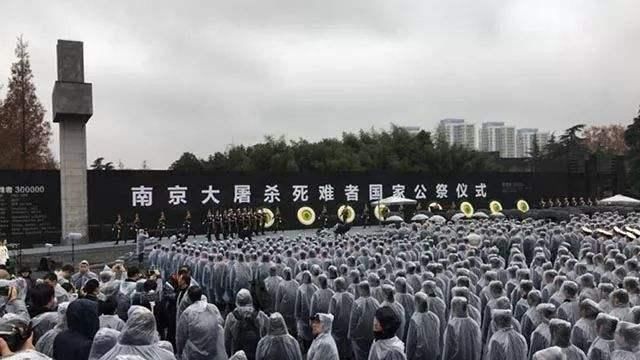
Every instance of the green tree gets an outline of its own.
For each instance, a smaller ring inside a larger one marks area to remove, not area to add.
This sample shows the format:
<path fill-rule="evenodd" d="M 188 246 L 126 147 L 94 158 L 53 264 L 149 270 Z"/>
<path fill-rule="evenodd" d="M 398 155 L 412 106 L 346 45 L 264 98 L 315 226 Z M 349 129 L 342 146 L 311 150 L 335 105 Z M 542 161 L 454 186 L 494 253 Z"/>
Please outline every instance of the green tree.
<path fill-rule="evenodd" d="M 302 172 L 321 173 L 330 173 L 350 171 L 370 171 L 389 170 L 397 172 L 429 172 L 445 174 L 496 170 L 497 166 L 493 158 L 486 154 L 455 146 L 449 146 L 441 135 L 433 142 L 431 133 L 424 131 L 414 134 L 393 125 L 390 131 L 362 130 L 357 133 L 343 133 L 341 138 L 331 138 L 313 142 L 303 139 L 288 141 L 283 137 L 266 136 L 263 142 L 249 146 L 232 146 L 224 152 L 218 152 L 201 161 L 192 154 L 186 153 L 172 165 L 171 169 L 178 169 L 186 171 L 229 172 L 292 173 Z"/>
<path fill-rule="evenodd" d="M 114 164 L 111 162 L 104 162 L 104 157 L 97 157 L 93 162 L 90 167 L 95 170 L 101 170 L 105 171 L 114 170 Z"/>
<path fill-rule="evenodd" d="M 20 36 L 17 40 L 15 55 L 18 60 L 11 65 L 11 75 L 8 81 L 6 97 L 0 108 L 0 141 L 3 149 L 0 153 L 0 168 L 35 169 L 52 168 L 56 165 L 49 147 L 50 138 L 52 134 L 50 123 L 44 120 L 45 109 L 37 97 L 33 77 L 28 50 L 28 43 Z"/>
<path fill-rule="evenodd" d="M 204 167 L 202 161 L 196 157 L 193 153 L 188 152 L 184 152 L 179 159 L 173 162 L 169 168 L 170 170 L 186 172 L 198 173 L 203 171 Z"/>
<path fill-rule="evenodd" d="M 629 171 L 630 187 L 632 192 L 636 195 L 640 195 L 640 108 L 637 115 L 633 120 L 632 124 L 627 127 L 624 134 L 625 142 L 628 147 L 628 156 L 630 168 Z"/>

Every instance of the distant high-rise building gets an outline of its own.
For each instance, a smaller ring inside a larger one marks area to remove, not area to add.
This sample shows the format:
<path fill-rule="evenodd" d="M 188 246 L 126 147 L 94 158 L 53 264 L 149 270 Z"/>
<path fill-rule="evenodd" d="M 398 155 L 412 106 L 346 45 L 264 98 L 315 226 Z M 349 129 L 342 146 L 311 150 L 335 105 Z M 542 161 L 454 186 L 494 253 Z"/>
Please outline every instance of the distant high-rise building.
<path fill-rule="evenodd" d="M 422 129 L 421 127 L 417 126 L 397 126 L 397 128 L 404 130 L 406 130 L 409 134 L 414 135 L 418 134 Z"/>
<path fill-rule="evenodd" d="M 517 157 L 521 158 L 530 157 L 532 153 L 534 145 L 534 142 L 536 142 L 538 137 L 538 129 L 532 128 L 517 129 L 517 138 L 516 142 L 517 152 Z"/>
<path fill-rule="evenodd" d="M 536 137 L 539 149 L 542 151 L 547 144 L 549 143 L 551 136 L 552 135 L 548 132 L 539 132 Z"/>
<path fill-rule="evenodd" d="M 514 127 L 509 126 L 505 126 L 503 122 L 487 122 L 482 124 L 480 132 L 480 145 L 479 147 L 480 151 L 489 152 L 498 152 L 501 158 L 511 158 L 516 157 L 516 131 Z"/>
<path fill-rule="evenodd" d="M 484 122 L 480 130 L 480 137 L 479 150 L 485 152 L 499 152 L 498 138 L 500 137 L 501 131 L 504 127 L 504 122 Z"/>
<path fill-rule="evenodd" d="M 467 124 L 464 119 L 444 119 L 440 121 L 437 130 L 439 136 L 443 136 L 449 145 L 456 145 L 464 147 L 468 149 L 476 149 L 476 135 L 475 124 Z"/>
<path fill-rule="evenodd" d="M 546 132 L 540 132 L 535 128 L 525 128 L 517 130 L 516 143 L 517 151 L 516 156 L 522 158 L 531 157 L 534 147 L 534 142 L 536 143 L 539 151 L 543 151 L 544 147 L 548 144 L 550 137 L 550 133 Z"/>

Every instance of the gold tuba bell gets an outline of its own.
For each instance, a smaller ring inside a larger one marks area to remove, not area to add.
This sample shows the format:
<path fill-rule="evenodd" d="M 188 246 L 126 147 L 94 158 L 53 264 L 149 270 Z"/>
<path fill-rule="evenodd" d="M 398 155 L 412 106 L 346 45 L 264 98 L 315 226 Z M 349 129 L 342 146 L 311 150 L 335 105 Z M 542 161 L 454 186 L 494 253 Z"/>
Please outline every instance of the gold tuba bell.
<path fill-rule="evenodd" d="M 519 211 L 523 213 L 524 213 L 528 212 L 530 208 L 528 203 L 526 200 L 520 199 L 522 200 L 518 200 L 516 206 Z"/>
<path fill-rule="evenodd" d="M 337 212 L 338 218 L 345 223 L 351 223 L 355 220 L 356 214 L 355 210 L 350 206 L 348 205 L 343 205 L 341 206 L 340 206 Z"/>
<path fill-rule="evenodd" d="M 380 221 L 384 221 L 389 211 L 388 207 L 382 204 L 378 204 L 374 209 L 374 216 Z"/>
<path fill-rule="evenodd" d="M 275 220 L 274 213 L 268 208 L 262 208 L 261 210 L 264 217 L 264 224 L 265 228 L 269 228 L 274 225 Z"/>
<path fill-rule="evenodd" d="M 297 216 L 298 220 L 302 225 L 306 225 L 307 226 L 311 225 L 315 222 L 316 216 L 315 212 L 312 208 L 307 206 L 302 206 L 304 207 L 299 208 L 297 212 Z"/>
<path fill-rule="evenodd" d="M 472 204 L 468 202 L 465 201 L 460 204 L 460 211 L 466 216 L 464 217 L 470 218 L 472 217 L 474 213 L 474 209 Z"/>
<path fill-rule="evenodd" d="M 502 212 L 503 208 L 500 202 L 495 200 L 489 203 L 489 208 L 492 214 L 494 215 Z"/>

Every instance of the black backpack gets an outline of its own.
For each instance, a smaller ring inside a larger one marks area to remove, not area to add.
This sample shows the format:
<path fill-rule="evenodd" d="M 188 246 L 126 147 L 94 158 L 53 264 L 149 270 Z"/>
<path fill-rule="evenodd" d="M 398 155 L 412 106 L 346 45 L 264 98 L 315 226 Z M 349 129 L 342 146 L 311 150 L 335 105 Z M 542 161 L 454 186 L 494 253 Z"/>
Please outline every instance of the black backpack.
<path fill-rule="evenodd" d="M 233 310 L 233 315 L 237 322 L 237 325 L 233 334 L 232 345 L 232 354 L 242 349 L 249 360 L 255 359 L 255 354 L 258 343 L 260 339 L 260 331 L 257 316 L 258 314 L 256 309 L 249 313 L 239 311 L 239 309 Z"/>

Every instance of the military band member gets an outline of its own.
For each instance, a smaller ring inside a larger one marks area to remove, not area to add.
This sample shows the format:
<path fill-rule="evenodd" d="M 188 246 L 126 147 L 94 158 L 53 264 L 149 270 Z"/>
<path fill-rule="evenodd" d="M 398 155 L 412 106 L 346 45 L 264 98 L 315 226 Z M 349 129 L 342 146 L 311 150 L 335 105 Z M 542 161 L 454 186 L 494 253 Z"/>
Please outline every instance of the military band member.
<path fill-rule="evenodd" d="M 341 213 L 339 214 L 338 219 L 338 223 L 342 224 L 346 224 L 348 215 L 348 209 L 345 207 Z"/>
<path fill-rule="evenodd" d="M 259 209 L 257 210 L 258 216 L 258 229 L 261 234 L 261 235 L 265 235 L 265 230 L 266 214 L 261 210 L 263 209 Z"/>
<path fill-rule="evenodd" d="M 223 234 L 223 239 L 226 240 L 229 238 L 230 228 L 229 209 L 224 209 L 221 215 L 222 217 L 223 226 L 222 230 Z"/>
<path fill-rule="evenodd" d="M 159 238 L 159 240 L 162 240 L 162 238 L 165 234 L 166 230 L 166 225 L 167 223 L 165 215 L 163 211 L 161 211 L 160 217 L 159 217 L 157 225 L 157 230 Z"/>
<path fill-rule="evenodd" d="M 586 204 L 584 198 L 585 197 L 580 197 L 579 200 L 579 206 L 586 206 Z"/>
<path fill-rule="evenodd" d="M 318 219 L 319 220 L 318 223 L 320 224 L 320 228 L 318 230 L 319 233 L 322 229 L 324 229 L 328 227 L 329 218 L 328 220 L 327 210 L 326 206 L 323 206 L 323 208 Z"/>
<path fill-rule="evenodd" d="M 234 229 L 233 232 L 237 238 L 238 236 L 239 238 L 242 222 L 242 213 L 240 208 L 236 208 L 233 220 Z"/>
<path fill-rule="evenodd" d="M 203 225 L 205 229 L 208 242 L 211 242 L 215 224 L 211 210 L 212 209 L 209 209 L 205 218 L 203 222 Z"/>
<path fill-rule="evenodd" d="M 214 217 L 215 227 L 215 237 L 218 242 L 220 240 L 220 236 L 224 233 L 224 224 L 223 217 L 218 209 L 217 211 L 216 209 Z"/>
<path fill-rule="evenodd" d="M 365 204 L 364 207 L 361 217 L 362 223 L 363 223 L 363 227 L 366 228 L 368 226 L 370 219 L 369 208 L 367 204 Z"/>
<path fill-rule="evenodd" d="M 195 233 L 192 229 L 192 216 L 189 210 L 187 210 L 183 224 L 183 228 L 185 232 L 184 236 L 185 240 L 187 239 L 189 235 L 193 235 L 195 239 L 196 234 Z"/>
<path fill-rule="evenodd" d="M 112 235 L 115 240 L 115 245 L 118 245 L 120 240 L 122 236 L 122 233 L 123 221 L 120 214 L 117 214 L 117 218 L 112 228 Z M 126 245 L 126 238 L 124 241 Z"/>
<path fill-rule="evenodd" d="M 277 207 L 274 216 L 274 223 L 273 225 L 274 229 L 274 233 L 276 233 L 281 230 L 283 230 L 283 222 L 279 207 Z"/>
<path fill-rule="evenodd" d="M 235 225 L 236 221 L 236 217 L 233 209 L 231 208 L 229 209 L 228 210 L 227 216 L 228 230 L 228 237 L 232 238 L 233 240 L 234 236 L 234 232 L 236 227 Z"/>
<path fill-rule="evenodd" d="M 587 201 L 587 206 L 593 206 L 593 203 L 591 198 L 588 198 Z"/>
<path fill-rule="evenodd" d="M 577 201 L 575 197 L 572 197 L 571 200 L 571 205 L 572 207 L 576 207 L 578 205 Z"/>
<path fill-rule="evenodd" d="M 544 199 L 545 198 L 541 198 L 540 202 L 539 203 L 540 208 L 544 209 L 544 207 L 545 209 L 547 205 Z"/>
<path fill-rule="evenodd" d="M 138 231 L 143 228 L 142 227 L 142 223 L 141 221 L 138 213 L 135 213 L 133 221 L 130 223 L 129 228 L 130 233 L 132 234 L 132 238 L 135 239 L 137 238 Z M 126 244 L 126 240 L 125 238 L 125 242 Z"/>

